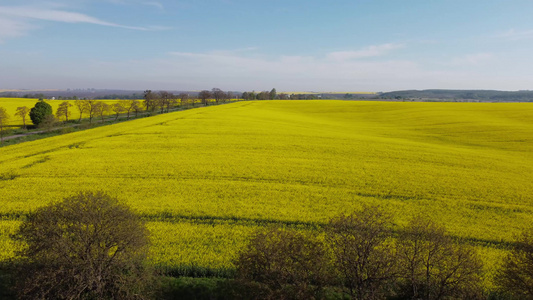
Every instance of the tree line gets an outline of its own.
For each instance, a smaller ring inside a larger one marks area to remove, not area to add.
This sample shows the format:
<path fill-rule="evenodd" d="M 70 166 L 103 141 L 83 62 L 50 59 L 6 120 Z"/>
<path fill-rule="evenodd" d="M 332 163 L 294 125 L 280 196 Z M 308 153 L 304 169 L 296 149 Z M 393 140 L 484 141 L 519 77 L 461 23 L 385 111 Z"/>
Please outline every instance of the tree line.
<path fill-rule="evenodd" d="M 412 220 L 395 236 L 392 230 L 392 217 L 380 208 L 375 206 L 367 206 L 360 211 L 347 215 L 341 215 L 330 220 L 322 237 L 294 230 L 273 228 L 258 232 L 252 237 L 248 246 L 240 255 L 237 264 L 237 280 L 245 286 L 254 287 L 243 290 L 247 297 L 258 299 L 325 299 L 328 291 L 336 291 L 344 299 L 482 299 L 484 291 L 482 284 L 482 262 L 473 247 L 459 243 L 451 238 L 443 227 L 424 217 L 418 217 Z"/>
<path fill-rule="evenodd" d="M 274 87 L 270 92 L 268 91 L 254 92 L 256 91 L 247 92 L 243 92 L 240 99 L 247 100 L 313 100 L 320 99 L 319 95 L 311 93 L 310 94 L 300 93 L 294 93 L 290 94 L 286 93 L 278 93 Z"/>
<path fill-rule="evenodd" d="M 99 118 L 103 123 L 106 116 L 114 115 L 114 120 L 117 121 L 121 114 L 125 114 L 128 120 L 133 115 L 137 118 L 139 114 L 143 113 L 152 115 L 156 113 L 165 113 L 177 108 L 181 108 L 185 109 L 195 107 L 199 101 L 201 105 L 206 106 L 214 102 L 214 104 L 220 104 L 228 102 L 232 100 L 234 96 L 232 92 L 225 92 L 218 88 L 214 88 L 210 91 L 206 89 L 198 93 L 197 97 L 193 97 L 186 93 L 175 94 L 165 91 L 154 92 L 150 90 L 143 91 L 142 99 L 122 99 L 110 104 L 94 99 L 78 99 L 74 101 L 64 101 L 60 103 L 54 115 L 52 107 L 41 98 L 32 109 L 26 106 L 18 107 L 16 111 L 15 116 L 20 118 L 23 123 L 23 129 L 27 129 L 27 118 L 29 117 L 34 125 L 39 128 L 50 130 L 60 121 L 68 122 L 72 120 L 73 113 L 78 112 L 78 124 L 84 116 L 89 120 L 89 124 L 92 124 L 94 118 Z M 5 133 L 7 124 L 11 117 L 8 113 L 5 108 L 0 107 L 0 143 L 2 143 Z"/>
<path fill-rule="evenodd" d="M 519 236 L 496 272 L 494 280 L 497 292 L 489 294 L 483 278 L 484 274 L 482 261 L 474 248 L 451 237 L 444 227 L 423 216 L 415 217 L 399 230 L 393 230 L 392 216 L 378 206 L 363 206 L 362 210 L 332 218 L 321 232 L 275 227 L 260 229 L 251 236 L 248 243 L 235 260 L 236 272 L 235 278 L 227 280 L 219 295 L 210 295 L 210 299 L 421 299 L 429 300 L 448 299 L 533 299 L 533 229 L 526 230 Z M 163 297 L 157 274 L 149 262 L 149 233 L 143 221 L 122 202 L 102 192 L 80 192 L 58 202 L 39 208 L 28 215 L 12 238 L 19 246 L 14 259 L 3 267 L 4 291 L 0 296 L 16 295 L 19 299 L 146 299 Z"/>

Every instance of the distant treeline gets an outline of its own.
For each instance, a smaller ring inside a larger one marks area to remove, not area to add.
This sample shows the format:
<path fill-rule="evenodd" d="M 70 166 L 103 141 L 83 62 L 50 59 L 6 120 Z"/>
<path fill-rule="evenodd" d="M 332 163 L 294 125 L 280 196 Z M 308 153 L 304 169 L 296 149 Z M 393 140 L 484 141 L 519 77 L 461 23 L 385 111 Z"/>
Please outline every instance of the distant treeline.
<path fill-rule="evenodd" d="M 396 91 L 378 94 L 380 99 L 395 99 L 399 100 L 403 99 L 414 100 L 451 100 L 462 101 L 469 100 L 473 101 L 522 102 L 533 102 L 533 91 L 528 90 L 520 91 L 508 91 L 486 90 L 445 90 L 434 89 L 430 90 L 414 90 Z"/>
<path fill-rule="evenodd" d="M 533 102 L 533 91 L 528 90 L 518 91 L 474 90 L 449 90 L 441 89 L 419 90 L 406 90 L 381 93 L 359 93 L 355 92 L 339 93 L 323 92 L 325 93 L 309 92 L 284 92 L 278 93 L 274 87 L 271 91 L 262 91 L 258 92 L 254 91 L 232 91 L 228 92 L 235 98 L 249 100 L 271 100 L 275 99 L 284 100 L 303 100 L 326 99 L 358 100 L 362 99 L 377 100 L 403 100 L 426 101 L 469 101 L 492 102 Z M 0 93 L 0 97 L 14 97 L 52 99 L 61 100 L 94 99 L 143 99 L 144 95 L 144 91 L 110 90 L 101 90 L 91 89 L 83 90 L 77 89 L 77 90 L 43 91 L 12 91 Z M 170 91 L 175 94 L 186 94 L 190 97 L 198 97 L 201 91 Z"/>

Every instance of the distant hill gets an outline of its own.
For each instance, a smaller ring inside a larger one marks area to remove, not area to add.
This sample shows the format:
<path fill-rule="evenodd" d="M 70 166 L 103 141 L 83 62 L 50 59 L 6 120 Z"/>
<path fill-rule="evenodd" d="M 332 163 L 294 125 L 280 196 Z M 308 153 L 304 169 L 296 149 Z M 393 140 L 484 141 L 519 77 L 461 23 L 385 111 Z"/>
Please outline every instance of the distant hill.
<path fill-rule="evenodd" d="M 388 92 L 379 94 L 379 98 L 384 99 L 400 99 L 423 100 L 445 100 L 468 101 L 499 102 L 533 102 L 533 91 L 528 90 L 522 91 L 509 91 L 487 90 L 453 90 L 432 89 L 428 90 L 409 90 Z"/>

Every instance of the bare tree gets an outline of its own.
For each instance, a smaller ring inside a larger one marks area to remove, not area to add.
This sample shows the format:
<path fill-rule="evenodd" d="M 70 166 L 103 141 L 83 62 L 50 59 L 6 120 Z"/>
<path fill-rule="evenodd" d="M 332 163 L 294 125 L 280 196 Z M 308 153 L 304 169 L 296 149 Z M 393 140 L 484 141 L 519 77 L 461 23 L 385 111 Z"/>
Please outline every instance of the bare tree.
<path fill-rule="evenodd" d="M 29 108 L 25 106 L 21 107 L 18 107 L 16 111 L 15 116 L 19 116 L 22 119 L 23 123 L 23 128 L 26 129 L 26 119 L 30 111 L 30 108 Z"/>
<path fill-rule="evenodd" d="M 137 118 L 139 113 L 140 111 L 141 113 L 142 108 L 140 102 L 136 102 L 136 103 L 133 107 L 133 109 L 135 113 L 135 118 Z"/>
<path fill-rule="evenodd" d="M 80 116 L 78 122 L 81 122 L 82 117 L 83 113 L 88 111 L 88 104 L 86 100 L 77 100 L 74 102 L 80 114 Z"/>
<path fill-rule="evenodd" d="M 144 105 L 146 109 L 146 111 L 149 111 L 153 113 L 157 107 L 157 101 L 159 96 L 158 94 L 153 92 L 150 90 L 145 90 L 144 93 Z"/>
<path fill-rule="evenodd" d="M 517 236 L 512 248 L 509 253 L 508 253 L 496 275 L 496 282 L 500 289 L 507 293 L 517 297 L 517 299 L 533 299 L 533 228 L 528 228 L 519 235 Z"/>
<path fill-rule="evenodd" d="M 203 90 L 199 93 L 198 97 L 201 99 L 201 103 L 205 105 L 203 106 L 207 106 L 208 104 L 208 100 L 212 95 L 210 94 L 212 93 L 207 90 Z"/>
<path fill-rule="evenodd" d="M 64 118 L 67 123 L 68 121 L 68 119 L 71 114 L 70 110 L 68 109 L 73 106 L 67 101 L 63 101 L 58 107 L 56 113 L 56 117 L 59 119 Z"/>
<path fill-rule="evenodd" d="M 7 112 L 5 108 L 1 107 L 0 108 L 0 143 L 3 143 L 3 136 L 5 128 L 10 117 Z"/>
<path fill-rule="evenodd" d="M 315 299 L 320 298 L 324 288 L 330 280 L 329 258 L 323 244 L 313 236 L 292 230 L 288 230 L 276 228 L 271 228 L 257 232 L 252 236 L 248 245 L 236 261 L 237 273 L 237 280 L 245 286 L 249 287 L 247 295 L 240 295 L 244 298 L 263 299 Z"/>
<path fill-rule="evenodd" d="M 148 248 L 148 232 L 143 223 L 129 208 L 115 199 L 102 192 L 82 192 L 51 205 L 42 207 L 30 213 L 20 227 L 14 238 L 21 243 L 22 250 L 17 253 L 20 269 L 17 288 L 20 299 L 141 299 L 146 284 L 152 276 L 145 264 Z"/>
<path fill-rule="evenodd" d="M 115 122 L 118 119 L 119 115 L 120 114 L 125 112 L 126 111 L 126 107 L 124 102 L 119 100 L 120 101 L 118 101 L 112 105 L 112 109 L 115 114 L 116 114 L 115 118 Z M 129 117 L 129 110 L 128 112 L 128 119 Z"/>
<path fill-rule="evenodd" d="M 380 208 L 375 206 L 365 206 L 361 211 L 345 216 L 340 216 L 331 220 L 327 227 L 327 239 L 334 253 L 334 261 L 344 288 L 345 293 L 353 299 L 381 299 L 392 286 L 397 275 L 397 265 L 390 233 L 391 217 Z"/>
<path fill-rule="evenodd" d="M 233 96 L 233 93 L 229 91 L 225 93 L 223 101 L 224 102 L 228 101 L 228 102 L 232 100 Z"/>
<path fill-rule="evenodd" d="M 130 117 L 130 113 L 133 111 L 137 112 L 139 109 L 141 104 L 140 103 L 138 100 L 132 99 L 133 100 L 128 100 L 126 106 L 125 106 L 127 113 L 127 119 L 131 118 Z"/>
<path fill-rule="evenodd" d="M 176 106 L 178 102 L 177 97 L 177 96 L 172 93 L 169 93 L 169 98 L 167 102 L 166 103 L 167 106 L 166 109 L 167 114 L 170 110 L 172 108 Z"/>
<path fill-rule="evenodd" d="M 160 94 L 158 105 L 160 109 L 161 113 L 163 113 L 165 108 L 167 109 L 167 113 L 172 103 L 172 98 L 173 100 L 174 96 L 172 93 L 166 91 L 162 91 L 158 94 Z"/>
<path fill-rule="evenodd" d="M 100 116 L 102 124 L 104 121 L 104 117 L 110 113 L 112 109 L 112 107 L 106 103 L 104 102 L 97 102 L 95 105 L 95 114 L 96 116 Z"/>
<path fill-rule="evenodd" d="M 86 104 L 85 103 L 88 115 L 89 113 L 89 123 L 92 124 L 92 120 L 95 115 L 97 114 L 100 104 L 99 103 L 101 102 L 91 99 L 87 99 L 89 100 L 83 100 Z"/>
<path fill-rule="evenodd" d="M 213 88 L 212 91 L 212 95 L 215 100 L 216 104 L 220 104 L 218 103 L 223 100 L 225 96 L 225 94 L 221 89 L 217 88 Z"/>
<path fill-rule="evenodd" d="M 190 101 L 189 100 L 189 95 L 185 93 L 180 93 L 178 96 L 178 97 L 180 100 L 180 102 L 181 106 L 185 106 L 183 105 L 189 106 Z"/>
<path fill-rule="evenodd" d="M 447 234 L 445 228 L 422 216 L 416 216 L 399 237 L 398 258 L 401 264 L 402 276 L 405 281 L 402 293 L 405 298 L 430 300 L 449 299 L 476 299 L 482 291 L 480 287 L 482 267 L 481 262 L 473 248 L 454 242 Z"/>

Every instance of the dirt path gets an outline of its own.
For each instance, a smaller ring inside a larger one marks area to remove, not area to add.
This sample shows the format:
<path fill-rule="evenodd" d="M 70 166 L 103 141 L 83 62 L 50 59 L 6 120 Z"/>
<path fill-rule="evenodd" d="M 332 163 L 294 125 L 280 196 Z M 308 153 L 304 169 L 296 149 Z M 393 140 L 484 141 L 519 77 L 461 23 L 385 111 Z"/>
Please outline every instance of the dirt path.
<path fill-rule="evenodd" d="M 23 137 L 31 135 L 39 134 L 44 133 L 47 131 L 45 130 L 41 130 L 37 131 L 34 131 L 21 134 L 19 134 L 8 136 L 3 138 L 4 141 L 14 139 Z M 82 124 L 74 124 L 71 126 L 60 127 L 54 128 L 50 131 L 56 131 L 61 130 L 67 128 L 77 127 L 81 125 Z"/>

